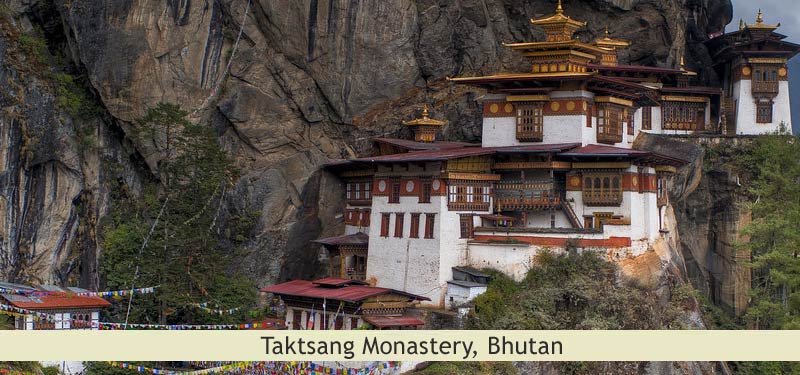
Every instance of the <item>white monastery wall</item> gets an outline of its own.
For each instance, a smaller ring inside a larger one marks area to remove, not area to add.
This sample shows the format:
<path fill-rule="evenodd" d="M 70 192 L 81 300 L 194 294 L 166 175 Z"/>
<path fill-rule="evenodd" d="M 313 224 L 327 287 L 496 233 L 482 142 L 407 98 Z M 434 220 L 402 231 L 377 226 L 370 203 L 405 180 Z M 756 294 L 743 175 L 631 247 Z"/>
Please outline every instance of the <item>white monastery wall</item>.
<path fill-rule="evenodd" d="M 777 130 L 782 121 L 791 129 L 791 113 L 788 81 L 779 81 L 779 93 L 774 100 L 772 118 L 773 122 L 768 124 L 760 124 L 756 122 L 756 102 L 752 95 L 751 87 L 753 83 L 749 80 L 741 80 L 734 83 L 734 98 L 738 99 L 738 103 L 736 127 L 737 134 L 761 134 L 773 132 Z"/>

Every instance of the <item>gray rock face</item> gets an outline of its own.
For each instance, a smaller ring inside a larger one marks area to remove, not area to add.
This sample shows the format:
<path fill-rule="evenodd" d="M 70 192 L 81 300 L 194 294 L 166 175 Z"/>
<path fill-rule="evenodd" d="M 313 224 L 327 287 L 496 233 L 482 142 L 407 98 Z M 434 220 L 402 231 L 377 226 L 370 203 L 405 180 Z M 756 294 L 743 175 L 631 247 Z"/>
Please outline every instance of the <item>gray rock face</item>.
<path fill-rule="evenodd" d="M 13 0 L 4 18 L 9 28 L 29 33 L 34 25 L 43 25 L 52 49 L 59 50 L 86 75 L 108 117 L 96 120 L 94 126 L 102 147 L 94 153 L 79 152 L 67 116 L 53 108 L 51 92 L 28 81 L 21 91 L 42 93 L 18 99 L 17 120 L 8 114 L 2 120 L 4 197 L 0 212 L 4 216 L 3 253 L 10 259 L 40 257 L 45 268 L 31 268 L 32 277 L 49 280 L 82 271 L 84 284 L 92 280 L 92 263 L 100 252 L 91 230 L 107 213 L 109 175 L 103 172 L 106 158 L 119 161 L 122 170 L 112 176 L 136 193 L 136 181 L 150 177 L 160 157 L 152 145 L 133 138 L 134 120 L 159 102 L 174 102 L 191 111 L 193 121 L 211 125 L 243 173 L 235 190 L 228 193 L 229 211 L 257 209 L 263 214 L 244 243 L 239 269 L 264 284 L 288 277 L 312 277 L 316 272 L 316 249 L 306 241 L 318 236 L 338 234 L 341 227 L 341 195 L 331 177 L 317 170 L 326 161 L 372 151 L 370 136 L 406 134 L 399 120 L 410 117 L 422 101 L 434 105 L 435 115 L 450 121 L 443 134 L 451 140 L 477 140 L 480 135 L 479 108 L 473 100 L 482 93 L 448 84 L 445 77 L 527 69 L 524 60 L 500 45 L 505 42 L 543 39 L 543 32 L 531 28 L 528 19 L 553 13 L 556 0 L 464 0 L 460 1 L 412 0 L 174 0 L 165 1 Z M 626 62 L 672 67 L 685 52 L 689 68 L 702 71 L 703 49 L 693 47 L 709 33 L 720 30 L 730 19 L 731 5 L 729 0 L 564 0 L 567 14 L 590 23 L 578 36 L 586 41 L 599 36 L 607 25 L 614 36 L 634 42 L 622 58 Z M 50 131 L 36 137 L 41 147 L 22 149 L 22 128 L 35 132 L 37 122 Z M 3 97 L 24 94 L 2 84 Z M 4 63 L 5 75 L 13 74 L 17 68 Z M 13 274 L 7 260 L 0 273 Z M 41 9 L 52 9 L 48 17 L 40 17 Z M 10 37 L 0 35 L 0 47 Z M 73 243 L 80 233 L 86 239 Z M 37 220 L 25 212 L 36 212 Z"/>

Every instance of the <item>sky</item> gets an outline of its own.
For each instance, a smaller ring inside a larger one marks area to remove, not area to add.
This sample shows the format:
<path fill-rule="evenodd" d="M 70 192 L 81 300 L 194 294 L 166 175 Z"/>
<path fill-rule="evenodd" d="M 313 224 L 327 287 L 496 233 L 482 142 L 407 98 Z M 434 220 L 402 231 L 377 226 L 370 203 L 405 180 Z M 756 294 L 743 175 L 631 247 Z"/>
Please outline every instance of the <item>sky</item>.
<path fill-rule="evenodd" d="M 764 23 L 773 24 L 781 23 L 781 27 L 776 31 L 788 36 L 787 41 L 800 44 L 800 1 L 794 0 L 732 0 L 734 11 L 733 19 L 727 28 L 728 32 L 737 30 L 740 18 L 749 23 L 754 23 L 759 7 L 764 15 Z M 800 133 L 800 57 L 794 57 L 789 64 L 790 92 L 792 111 L 792 122 L 795 134 Z"/>

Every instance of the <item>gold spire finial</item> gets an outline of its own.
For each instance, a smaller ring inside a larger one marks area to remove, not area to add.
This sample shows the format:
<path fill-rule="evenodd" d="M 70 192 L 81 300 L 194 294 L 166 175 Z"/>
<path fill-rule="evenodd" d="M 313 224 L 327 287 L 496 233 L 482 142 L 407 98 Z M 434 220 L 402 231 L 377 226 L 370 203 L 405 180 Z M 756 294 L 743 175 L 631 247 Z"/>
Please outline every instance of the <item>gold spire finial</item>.
<path fill-rule="evenodd" d="M 609 38 L 609 33 L 608 26 L 606 26 L 605 29 L 604 34 L 605 38 Z"/>
<path fill-rule="evenodd" d="M 743 19 L 740 18 L 739 27 L 739 31 L 741 31 L 745 28 L 745 24 L 743 20 Z"/>
<path fill-rule="evenodd" d="M 680 58 L 680 66 L 681 70 L 685 70 L 685 62 L 683 54 Z"/>
<path fill-rule="evenodd" d="M 759 9 L 758 12 L 756 22 L 758 24 L 763 24 L 763 14 L 761 9 Z"/>
<path fill-rule="evenodd" d="M 422 118 L 427 119 L 429 116 L 429 110 L 427 104 L 423 104 Z"/>
<path fill-rule="evenodd" d="M 563 12 L 562 2 L 563 1 L 559 0 L 558 1 L 556 12 L 558 14 L 562 14 Z"/>

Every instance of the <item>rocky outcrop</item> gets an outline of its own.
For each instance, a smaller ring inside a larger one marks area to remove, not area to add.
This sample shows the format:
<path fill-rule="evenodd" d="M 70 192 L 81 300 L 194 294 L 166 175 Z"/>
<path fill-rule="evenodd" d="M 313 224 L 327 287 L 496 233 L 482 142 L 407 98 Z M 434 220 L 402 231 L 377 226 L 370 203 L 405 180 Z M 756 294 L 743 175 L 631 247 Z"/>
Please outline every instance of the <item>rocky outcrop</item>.
<path fill-rule="evenodd" d="M 0 275 L 23 276 L 10 265 L 41 263 L 40 267 L 26 267 L 32 278 L 57 281 L 77 273 L 88 287 L 97 283 L 93 263 L 100 252 L 94 232 L 107 213 L 110 183 L 119 183 L 135 195 L 139 180 L 152 178 L 160 156 L 155 146 L 135 137 L 135 119 L 159 102 L 173 102 L 192 112 L 192 121 L 212 126 L 242 172 L 236 187 L 227 193 L 228 212 L 258 211 L 261 215 L 243 243 L 237 269 L 264 284 L 291 277 L 311 277 L 315 272 L 316 251 L 306 240 L 338 232 L 342 226 L 340 192 L 319 166 L 330 160 L 372 151 L 371 136 L 403 134 L 399 120 L 410 117 L 422 101 L 434 105 L 436 116 L 450 121 L 443 135 L 452 140 L 477 140 L 480 135 L 479 109 L 474 99 L 483 93 L 447 84 L 446 77 L 526 69 L 523 59 L 501 46 L 501 42 L 543 39 L 542 31 L 531 29 L 528 19 L 553 12 L 554 0 L 466 0 L 462 1 L 406 0 L 192 0 L 101 2 L 90 0 L 13 0 L 0 13 L 9 30 L 0 39 L 0 46 L 11 44 L 13 33 L 44 35 L 51 51 L 61 53 L 95 96 L 105 115 L 88 120 L 71 118 L 57 107 L 46 79 L 21 79 L 21 67 L 3 62 L 4 80 L 17 85 L 0 85 L 3 98 L 14 97 L 15 102 L 4 101 L 2 182 L 4 228 Z M 708 56 L 694 43 L 723 28 L 731 16 L 729 0 L 565 0 L 564 6 L 570 16 L 590 22 L 577 36 L 585 41 L 599 36 L 606 25 L 615 37 L 632 40 L 633 44 L 621 60 L 637 64 L 675 66 L 681 55 L 687 54 L 689 68 L 700 70 L 705 80 L 716 80 L 710 73 L 701 71 Z M 92 152 L 81 150 L 74 128 L 93 128 L 99 147 Z M 28 146 L 24 141 L 26 131 L 36 144 Z"/>
<path fill-rule="evenodd" d="M 683 278 L 688 280 L 713 303 L 736 315 L 743 313 L 748 304 L 751 281 L 751 270 L 746 264 L 750 259 L 750 255 L 736 248 L 736 243 L 742 240 L 739 236 L 740 229 L 750 221 L 750 214 L 743 204 L 746 198 L 746 190 L 736 173 L 729 168 L 724 168 L 718 161 L 710 160 L 702 147 L 691 142 L 719 142 L 719 139 L 701 137 L 680 141 L 661 136 L 645 136 L 637 139 L 636 146 L 689 160 L 690 164 L 682 168 L 672 179 L 670 190 L 671 209 L 670 216 L 674 218 L 668 222 L 671 235 L 675 238 L 685 269 Z M 724 139 L 729 143 L 748 140 Z"/>

